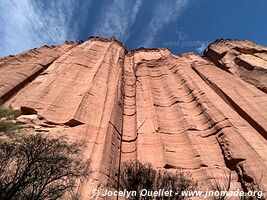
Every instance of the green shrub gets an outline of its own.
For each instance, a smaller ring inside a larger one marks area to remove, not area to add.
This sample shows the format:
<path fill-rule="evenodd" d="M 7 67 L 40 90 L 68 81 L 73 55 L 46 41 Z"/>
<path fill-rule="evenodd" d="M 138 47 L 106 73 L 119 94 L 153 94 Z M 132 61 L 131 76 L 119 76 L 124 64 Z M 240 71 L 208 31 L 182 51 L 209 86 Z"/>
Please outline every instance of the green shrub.
<path fill-rule="evenodd" d="M 6 133 L 11 132 L 20 128 L 21 127 L 17 124 L 11 121 L 7 120 L 2 120 L 4 121 L 0 121 L 0 133 L 3 132 L 1 133 Z"/>
<path fill-rule="evenodd" d="M 14 119 L 20 115 L 20 113 L 19 111 L 15 111 L 10 109 L 4 108 L 0 102 L 0 133 L 7 133 L 11 132 L 20 128 L 20 126 L 12 121 Z"/>
<path fill-rule="evenodd" d="M 20 112 L 15 110 L 4 108 L 1 104 L 0 106 L 0 118 L 3 118 L 4 117 L 8 119 L 13 119 L 19 116 L 20 114 Z"/>

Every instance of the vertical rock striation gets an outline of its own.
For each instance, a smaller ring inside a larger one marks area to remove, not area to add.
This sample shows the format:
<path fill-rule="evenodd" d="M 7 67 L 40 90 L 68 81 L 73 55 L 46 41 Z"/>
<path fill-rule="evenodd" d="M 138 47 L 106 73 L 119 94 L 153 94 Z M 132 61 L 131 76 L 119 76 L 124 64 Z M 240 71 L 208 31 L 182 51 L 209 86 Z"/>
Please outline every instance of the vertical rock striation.
<path fill-rule="evenodd" d="M 66 43 L 57 47 L 43 47 L 26 52 L 13 57 L 5 57 L 0 60 L 0 98 L 4 100 L 6 106 L 21 108 L 23 116 L 36 114 L 37 118 L 29 123 L 35 131 L 56 135 L 66 135 L 72 140 L 80 140 L 86 142 L 87 148 L 83 151 L 86 157 L 91 158 L 93 174 L 90 180 L 84 180 L 79 189 L 83 199 L 88 199 L 92 188 L 103 188 L 107 185 L 116 185 L 115 174 L 124 161 L 137 159 L 143 162 L 150 162 L 155 168 L 171 170 L 180 169 L 191 172 L 194 178 L 203 189 L 209 188 L 213 180 L 224 181 L 227 173 L 232 172 L 232 189 L 252 189 L 258 181 L 262 190 L 267 191 L 267 135 L 266 48 L 244 41 L 221 40 L 211 44 L 205 52 L 206 59 L 192 53 L 173 55 L 166 49 L 139 49 L 128 52 L 123 45 L 114 39 L 106 39 L 94 37 L 83 43 Z"/>

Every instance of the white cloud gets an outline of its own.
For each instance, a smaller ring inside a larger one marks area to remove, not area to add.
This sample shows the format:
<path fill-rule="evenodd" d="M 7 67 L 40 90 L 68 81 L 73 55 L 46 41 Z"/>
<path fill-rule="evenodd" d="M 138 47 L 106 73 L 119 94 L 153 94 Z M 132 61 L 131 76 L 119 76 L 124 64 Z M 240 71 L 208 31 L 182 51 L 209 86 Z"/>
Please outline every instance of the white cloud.
<path fill-rule="evenodd" d="M 104 37 L 112 37 L 114 36 L 120 40 L 124 41 L 125 42 L 129 36 L 130 32 L 129 34 L 131 28 L 135 21 L 137 15 L 142 4 L 143 0 L 130 1 L 124 0 L 114 0 L 111 4 L 107 5 L 107 7 L 103 9 L 102 14 L 96 24 L 96 26 L 93 32 L 94 35 L 96 35 Z"/>
<path fill-rule="evenodd" d="M 72 24 L 71 21 L 73 19 L 75 10 L 79 7 L 79 2 L 76 0 L 62 0 L 50 1 L 28 0 L 21 0 L 17 1 L 13 0 L 3 0 L 0 5 L 0 22 L 1 26 L 0 39 L 0 56 L 11 54 L 15 54 L 20 52 L 26 50 L 46 44 L 57 44 L 62 42 L 65 40 L 73 40 L 77 38 L 78 31 L 77 26 Z"/>
<path fill-rule="evenodd" d="M 145 47 L 150 47 L 153 43 L 153 42 L 159 31 L 163 29 L 165 25 L 169 24 L 172 20 L 177 20 L 178 18 L 185 9 L 189 3 L 189 0 L 176 0 L 174 1 L 162 1 L 154 8 L 154 12 L 152 17 L 147 27 L 144 32 L 144 36 L 142 43 Z"/>
<path fill-rule="evenodd" d="M 200 42 L 201 44 L 197 49 L 196 47 L 196 52 L 200 54 L 203 54 L 204 50 L 206 49 L 210 42 L 209 41 L 203 42 L 202 41 Z"/>

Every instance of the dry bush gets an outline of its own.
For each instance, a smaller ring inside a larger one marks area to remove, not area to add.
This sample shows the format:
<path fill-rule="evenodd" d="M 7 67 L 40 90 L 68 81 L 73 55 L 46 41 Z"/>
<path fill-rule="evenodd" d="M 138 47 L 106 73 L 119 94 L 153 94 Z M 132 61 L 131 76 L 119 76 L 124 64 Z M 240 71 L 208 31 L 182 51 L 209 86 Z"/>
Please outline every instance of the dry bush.
<path fill-rule="evenodd" d="M 226 195 L 227 193 L 225 192 L 230 192 L 230 190 L 232 179 L 231 172 L 227 175 L 224 181 L 220 183 L 219 182 L 215 180 L 213 181 L 211 189 L 214 191 L 218 191 L 220 192 L 220 196 L 214 196 L 213 199 L 216 200 L 224 200 L 233 198 L 232 196 L 228 196 Z M 263 194 L 262 190 L 261 190 L 258 182 L 253 182 L 254 187 L 250 188 L 250 192 L 254 193 L 254 195 L 252 196 L 248 196 L 249 191 L 242 189 L 241 187 L 239 191 L 245 194 L 244 196 L 239 196 L 238 198 L 241 200 L 263 200 L 265 199 Z"/>
<path fill-rule="evenodd" d="M 180 199 L 184 199 L 181 194 L 182 191 L 189 190 L 195 190 L 197 187 L 197 183 L 193 181 L 191 177 L 188 173 L 184 173 L 178 170 L 177 170 L 175 174 L 165 171 L 159 171 L 154 169 L 151 164 L 144 164 L 138 161 L 133 161 L 129 162 L 126 162 L 122 164 L 119 174 L 118 172 L 119 180 L 119 190 L 136 191 L 137 195 L 129 199 L 137 199 L 135 200 L 144 199 L 144 200 L 151 199 L 155 199 L 159 200 L 164 199 L 171 199 L 169 200 L 175 199 L 179 200 Z M 142 189 L 153 191 L 158 191 L 159 189 L 163 189 L 166 191 L 173 191 L 173 194 L 176 193 L 178 194 L 171 197 L 164 196 L 158 197 L 140 197 L 140 193 Z"/>
<path fill-rule="evenodd" d="M 57 199 L 65 195 L 68 191 L 72 191 L 76 186 L 77 180 L 90 175 L 89 161 L 85 160 L 81 157 L 81 145 L 77 143 L 68 143 L 63 137 L 51 139 L 40 134 L 32 135 L 29 135 L 16 134 L 11 137 L 2 137 L 0 140 L 0 200 L 32 200 Z"/>

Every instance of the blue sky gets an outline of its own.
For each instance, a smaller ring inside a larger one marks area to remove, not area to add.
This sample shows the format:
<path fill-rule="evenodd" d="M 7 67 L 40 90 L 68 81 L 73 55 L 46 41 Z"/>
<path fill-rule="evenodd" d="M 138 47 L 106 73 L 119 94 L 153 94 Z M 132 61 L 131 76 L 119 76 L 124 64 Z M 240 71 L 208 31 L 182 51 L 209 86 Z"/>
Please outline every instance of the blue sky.
<path fill-rule="evenodd" d="M 59 44 L 67 40 L 86 40 L 89 36 L 94 35 L 105 37 L 115 37 L 125 43 L 128 49 L 134 49 L 140 47 L 166 47 L 176 54 L 187 52 L 195 52 L 201 54 L 207 44 L 219 38 L 234 39 L 247 39 L 260 44 L 267 46 L 267 0 L 225 0 L 221 1 L 217 0 L 0 0 L 0 56 L 19 53 L 26 50 L 46 44 L 53 45 Z"/>

